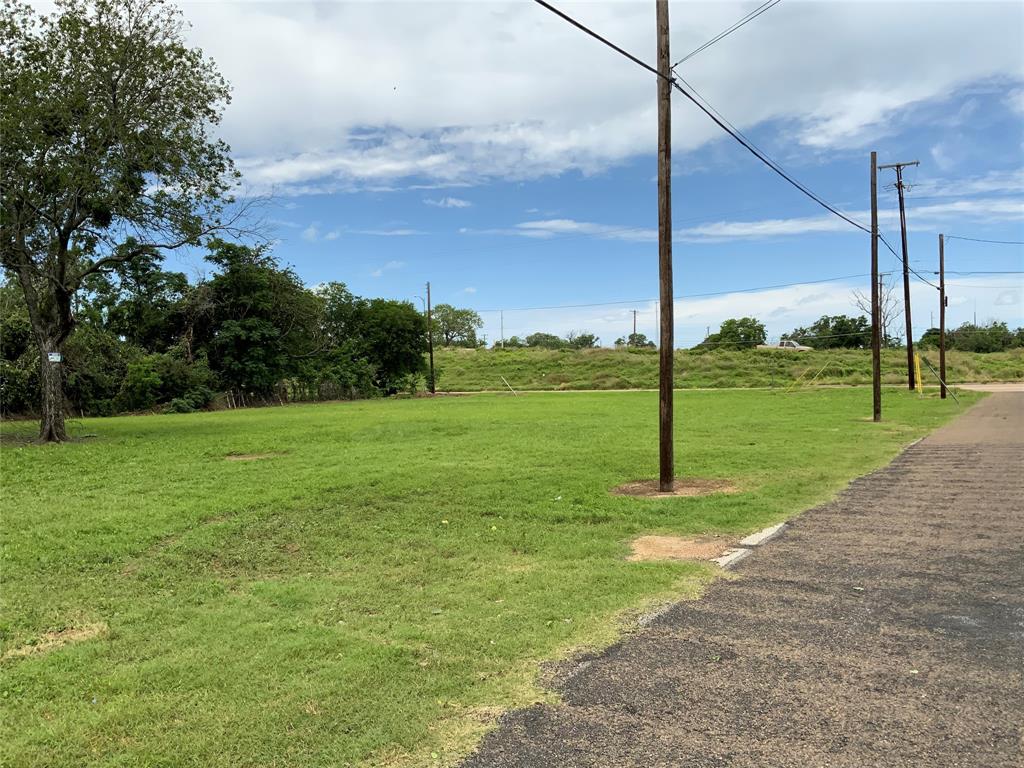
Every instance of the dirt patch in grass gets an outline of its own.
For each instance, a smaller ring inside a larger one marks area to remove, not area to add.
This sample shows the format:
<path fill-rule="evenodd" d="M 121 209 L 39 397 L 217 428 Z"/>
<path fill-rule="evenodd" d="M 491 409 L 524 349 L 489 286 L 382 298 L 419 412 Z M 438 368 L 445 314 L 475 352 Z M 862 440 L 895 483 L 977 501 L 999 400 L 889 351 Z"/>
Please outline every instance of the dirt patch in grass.
<path fill-rule="evenodd" d="M 662 492 L 659 488 L 659 480 L 645 480 L 626 483 L 611 490 L 612 494 L 655 498 L 704 496 L 719 493 L 736 493 L 740 490 L 727 480 L 694 478 L 675 478 L 673 490 L 669 492 Z"/>
<path fill-rule="evenodd" d="M 105 623 L 100 622 L 76 627 L 69 627 L 61 630 L 44 633 L 37 641 L 12 648 L 3 654 L 3 659 L 16 658 L 52 651 L 66 645 L 91 639 L 105 634 L 108 628 Z"/>
<path fill-rule="evenodd" d="M 668 560 L 709 560 L 721 556 L 724 551 L 735 544 L 735 540 L 725 537 L 710 537 L 688 538 L 672 536 L 652 536 L 641 536 L 631 543 L 632 552 L 627 559 L 633 561 Z"/>
<path fill-rule="evenodd" d="M 253 461 L 271 458 L 283 455 L 281 452 L 267 452 L 263 453 L 237 454 L 238 453 L 227 454 L 224 458 L 229 461 Z"/>

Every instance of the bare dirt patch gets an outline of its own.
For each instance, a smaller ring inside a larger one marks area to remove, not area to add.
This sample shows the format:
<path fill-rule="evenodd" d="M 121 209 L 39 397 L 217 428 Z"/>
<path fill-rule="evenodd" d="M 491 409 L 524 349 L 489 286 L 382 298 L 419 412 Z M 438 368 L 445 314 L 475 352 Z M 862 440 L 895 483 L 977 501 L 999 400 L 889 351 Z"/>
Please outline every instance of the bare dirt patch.
<path fill-rule="evenodd" d="M 227 454 L 224 458 L 229 461 L 256 461 L 275 457 L 283 455 L 281 452 L 266 452 L 264 453 L 236 454 Z"/>
<path fill-rule="evenodd" d="M 611 490 L 612 494 L 653 498 L 684 497 L 693 497 L 709 495 L 717 493 L 736 493 L 740 490 L 727 480 L 699 478 L 676 478 L 672 492 L 662 492 L 659 488 L 659 482 L 655 480 L 645 480 L 626 483 Z"/>
<path fill-rule="evenodd" d="M 732 538 L 713 536 L 709 537 L 687 538 L 672 536 L 660 536 L 653 535 L 636 538 L 631 544 L 632 552 L 627 559 L 633 561 L 670 560 L 710 560 L 721 556 L 724 551 L 736 543 Z"/>
<path fill-rule="evenodd" d="M 44 633 L 37 641 L 12 648 L 3 654 L 3 659 L 23 657 L 40 653 L 48 652 L 72 643 L 88 640 L 105 634 L 108 628 L 105 623 L 100 622 L 76 627 L 69 627 L 61 630 Z"/>

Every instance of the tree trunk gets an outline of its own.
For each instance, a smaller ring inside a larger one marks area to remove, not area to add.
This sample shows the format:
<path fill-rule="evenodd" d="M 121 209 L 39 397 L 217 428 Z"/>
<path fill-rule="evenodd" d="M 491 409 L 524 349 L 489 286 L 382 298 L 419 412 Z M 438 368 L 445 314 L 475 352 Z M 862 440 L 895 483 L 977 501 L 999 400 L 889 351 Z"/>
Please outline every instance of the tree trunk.
<path fill-rule="evenodd" d="M 63 345 L 47 341 L 40 344 L 40 383 L 42 403 L 39 438 L 39 442 L 62 442 L 67 440 L 65 425 L 65 403 L 63 381 L 63 362 L 50 362 L 48 356 L 49 352 L 62 352 Z"/>

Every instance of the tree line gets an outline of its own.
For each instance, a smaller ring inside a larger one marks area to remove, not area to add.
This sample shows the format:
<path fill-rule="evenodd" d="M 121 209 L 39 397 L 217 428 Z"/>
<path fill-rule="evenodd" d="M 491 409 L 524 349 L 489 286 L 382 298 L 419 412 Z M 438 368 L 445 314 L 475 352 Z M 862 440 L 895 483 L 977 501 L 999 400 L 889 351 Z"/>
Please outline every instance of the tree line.
<path fill-rule="evenodd" d="M 265 247 L 252 247 L 214 239 L 204 258 L 214 271 L 212 276 L 191 285 L 183 273 L 163 270 L 155 254 L 118 265 L 112 272 L 89 275 L 75 299 L 75 327 L 63 346 L 64 407 L 80 415 L 100 415 L 164 407 L 181 413 L 206 407 L 220 394 L 228 406 L 311 400 L 358 398 L 422 386 L 427 342 L 425 317 L 410 302 L 354 296 L 340 281 L 307 288 L 291 268 L 281 266 Z M 36 413 L 41 396 L 40 366 L 22 290 L 9 279 L 0 288 L 0 406 L 4 413 Z"/>

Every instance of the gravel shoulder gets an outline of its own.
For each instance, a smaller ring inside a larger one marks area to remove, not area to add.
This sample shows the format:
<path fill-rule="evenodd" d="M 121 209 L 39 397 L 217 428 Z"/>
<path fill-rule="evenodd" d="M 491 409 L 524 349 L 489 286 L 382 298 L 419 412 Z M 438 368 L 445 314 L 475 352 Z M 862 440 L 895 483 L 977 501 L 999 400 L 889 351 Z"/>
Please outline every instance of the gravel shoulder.
<path fill-rule="evenodd" d="M 781 766 L 852 768 L 907 766 L 1017 768 L 1024 763 L 1024 477 L 1024 392 L 993 395 L 906 451 L 887 467 L 854 482 L 833 502 L 806 513 L 737 568 L 738 579 L 718 581 L 701 600 L 677 604 L 644 630 L 612 647 L 560 685 L 561 705 L 541 705 L 506 714 L 463 768 L 672 766 L 758 768 Z"/>

